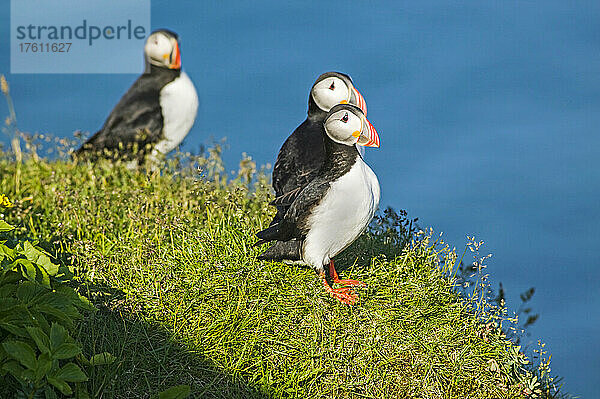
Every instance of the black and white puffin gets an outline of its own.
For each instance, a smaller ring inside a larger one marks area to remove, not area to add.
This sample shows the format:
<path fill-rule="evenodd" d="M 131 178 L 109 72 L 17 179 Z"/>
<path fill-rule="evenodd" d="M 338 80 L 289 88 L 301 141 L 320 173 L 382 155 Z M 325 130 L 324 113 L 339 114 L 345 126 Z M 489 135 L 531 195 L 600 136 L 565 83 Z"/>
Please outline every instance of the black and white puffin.
<path fill-rule="evenodd" d="M 301 189 L 314 179 L 323 163 L 325 158 L 324 138 L 325 134 L 323 123 L 328 113 L 333 106 L 346 103 L 358 106 L 366 116 L 367 110 L 365 100 L 358 90 L 354 87 L 352 79 L 347 75 L 339 72 L 328 72 L 319 76 L 311 88 L 309 96 L 307 118 L 286 140 L 279 151 L 272 175 L 272 183 L 276 197 Z M 282 217 L 286 210 L 286 206 L 280 205 L 277 209 L 277 213 L 272 223 L 276 222 Z"/>
<path fill-rule="evenodd" d="M 198 107 L 198 97 L 193 83 L 181 68 L 181 57 L 178 34 L 165 29 L 153 31 L 146 41 L 144 49 L 145 59 L 145 71 L 134 83 L 111 112 L 101 129 L 97 132 L 73 154 L 78 158 L 95 159 L 99 157 L 129 160 L 142 164 L 146 157 L 155 158 L 172 150 L 183 141 L 194 123 Z"/>
<path fill-rule="evenodd" d="M 375 174 L 363 160 L 356 145 L 371 147 L 379 147 L 379 136 L 360 108 L 349 104 L 340 104 L 333 107 L 326 116 L 323 126 L 326 134 L 324 141 L 324 162 L 311 182 L 301 190 L 278 197 L 274 202 L 277 206 L 285 206 L 287 210 L 283 216 L 269 227 L 255 234 L 260 240 L 257 244 L 276 241 L 274 245 L 260 255 L 257 259 L 287 262 L 312 266 L 322 279 L 326 290 L 334 297 L 346 304 L 354 304 L 358 297 L 349 287 L 332 288 L 327 280 L 324 266 L 329 264 L 329 277 L 336 283 L 347 286 L 362 285 L 360 281 L 339 279 L 334 267 L 333 258 L 351 244 L 367 227 L 378 207 L 380 195 L 379 183 Z"/>

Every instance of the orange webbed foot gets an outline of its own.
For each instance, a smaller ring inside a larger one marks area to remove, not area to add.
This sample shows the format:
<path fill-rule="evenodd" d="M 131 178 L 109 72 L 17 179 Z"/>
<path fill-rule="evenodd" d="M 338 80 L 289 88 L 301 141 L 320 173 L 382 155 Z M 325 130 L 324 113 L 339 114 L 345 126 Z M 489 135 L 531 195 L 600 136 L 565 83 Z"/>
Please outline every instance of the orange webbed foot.
<path fill-rule="evenodd" d="M 347 305 L 353 305 L 358 301 L 358 297 L 350 288 L 344 287 L 333 289 L 328 283 L 325 277 L 325 273 L 321 273 L 320 276 L 326 291 L 333 297 L 343 303 Z"/>

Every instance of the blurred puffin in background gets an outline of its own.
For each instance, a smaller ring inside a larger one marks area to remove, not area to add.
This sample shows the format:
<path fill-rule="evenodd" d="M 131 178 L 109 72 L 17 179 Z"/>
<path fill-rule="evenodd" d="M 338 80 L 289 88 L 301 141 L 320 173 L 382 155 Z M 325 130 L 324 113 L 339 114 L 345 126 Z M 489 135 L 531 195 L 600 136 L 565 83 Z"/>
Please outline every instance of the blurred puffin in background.
<path fill-rule="evenodd" d="M 280 209 L 286 209 L 285 213 L 267 228 L 255 234 L 261 240 L 254 245 L 275 241 L 274 245 L 257 257 L 261 260 L 282 261 L 288 263 L 309 265 L 319 274 L 328 293 L 345 304 L 354 304 L 358 298 L 349 286 L 364 285 L 358 280 L 340 280 L 334 268 L 333 258 L 351 244 L 367 227 L 378 207 L 380 195 L 378 179 L 369 166 L 365 163 L 356 146 L 379 147 L 379 136 L 375 129 L 367 119 L 362 109 L 350 104 L 340 104 L 332 107 L 322 123 L 325 134 L 324 139 L 315 136 L 313 145 L 318 146 L 322 140 L 324 149 L 323 163 L 312 180 L 304 187 L 298 190 L 294 190 L 276 198 L 272 203 Z M 325 265 L 329 265 L 329 278 L 335 283 L 345 286 L 333 289 L 326 278 Z"/>
<path fill-rule="evenodd" d="M 154 161 L 177 147 L 189 132 L 195 120 L 198 107 L 198 98 L 194 85 L 185 72 L 182 71 L 181 55 L 178 35 L 170 30 L 161 29 L 152 32 L 146 41 L 144 49 L 145 59 L 145 72 L 138 78 L 113 109 L 101 129 L 85 142 L 74 154 L 74 159 L 87 159 L 94 160 L 98 158 L 121 159 L 142 165 L 147 158 Z"/>

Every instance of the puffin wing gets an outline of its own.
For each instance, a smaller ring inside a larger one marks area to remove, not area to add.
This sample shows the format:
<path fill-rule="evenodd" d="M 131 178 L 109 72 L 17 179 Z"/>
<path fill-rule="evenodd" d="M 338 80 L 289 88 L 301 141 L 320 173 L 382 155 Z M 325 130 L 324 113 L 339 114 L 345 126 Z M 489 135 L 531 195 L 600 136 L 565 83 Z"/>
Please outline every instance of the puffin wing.
<path fill-rule="evenodd" d="M 317 179 L 310 183 L 296 195 L 294 200 L 289 206 L 284 216 L 279 220 L 271 224 L 268 228 L 261 231 L 256 234 L 260 240 L 258 244 L 270 241 L 288 241 L 292 239 L 303 239 L 306 235 L 309 229 L 308 220 L 314 207 L 319 203 L 326 193 L 330 186 L 328 181 Z"/>
<path fill-rule="evenodd" d="M 121 147 L 132 148 L 137 145 L 138 151 L 143 152 L 148 144 L 156 143 L 162 136 L 163 117 L 159 101 L 160 92 L 148 74 L 141 75 L 114 108 L 101 129 L 97 132 L 74 153 L 80 155 L 87 153 L 93 153 L 118 151 Z"/>
<path fill-rule="evenodd" d="M 287 210 L 299 195 L 305 187 L 299 187 L 276 198 L 272 201 L 269 204 L 278 208 L 284 208 Z"/>
<path fill-rule="evenodd" d="M 330 187 L 330 182 L 324 179 L 318 178 L 309 183 L 300 193 L 289 207 L 284 217 L 284 220 L 295 225 L 300 236 L 296 238 L 304 238 L 310 227 L 308 224 L 308 220 L 314 209 L 321 201 L 329 189 Z"/>
<path fill-rule="evenodd" d="M 282 219 L 293 201 L 308 184 L 316 178 L 324 159 L 323 133 L 320 128 L 307 119 L 287 138 L 279 151 L 272 175 L 272 184 L 275 191 L 276 199 L 272 202 L 277 208 L 277 213 L 273 220 L 272 224 Z"/>

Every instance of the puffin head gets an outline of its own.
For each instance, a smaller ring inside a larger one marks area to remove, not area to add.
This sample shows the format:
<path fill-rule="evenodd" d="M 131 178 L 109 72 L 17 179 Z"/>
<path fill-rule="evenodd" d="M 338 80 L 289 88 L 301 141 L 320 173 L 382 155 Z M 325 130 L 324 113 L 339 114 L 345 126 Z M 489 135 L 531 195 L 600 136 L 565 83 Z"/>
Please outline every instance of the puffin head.
<path fill-rule="evenodd" d="M 338 72 L 327 72 L 318 77 L 310 91 L 309 106 L 309 113 L 313 104 L 319 110 L 323 112 L 329 112 L 331 108 L 338 104 L 351 104 L 359 107 L 366 116 L 367 110 L 366 103 L 363 97 L 354 86 L 352 80 L 348 75 Z"/>
<path fill-rule="evenodd" d="M 350 104 L 339 104 L 332 107 L 325 118 L 324 127 L 327 135 L 335 142 L 351 146 L 355 144 L 367 147 L 380 147 L 379 135 L 373 126 L 367 119 L 361 108 Z"/>
<path fill-rule="evenodd" d="M 164 29 L 153 31 L 147 39 L 144 50 L 146 61 L 149 64 L 164 68 L 173 69 L 181 69 L 181 57 L 178 40 L 178 35 L 171 31 Z"/>

